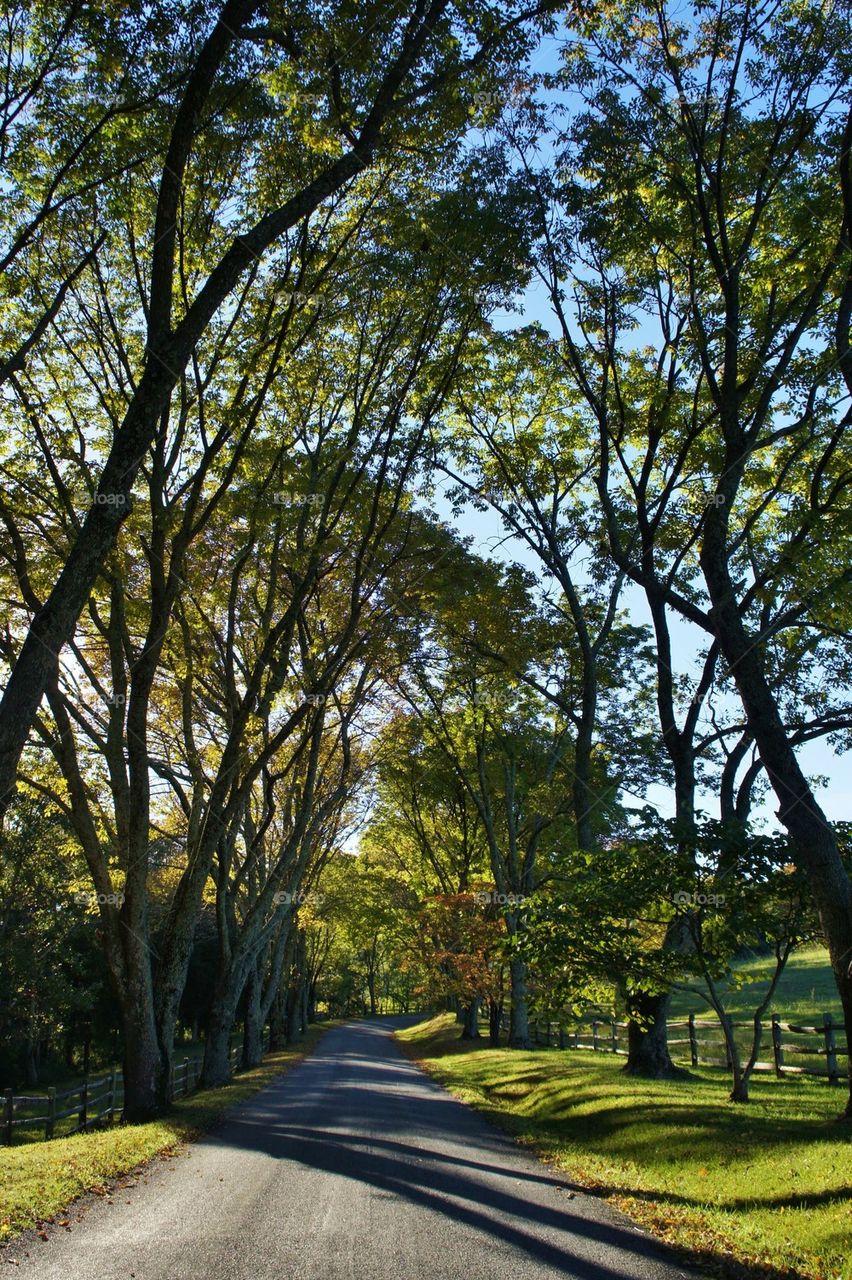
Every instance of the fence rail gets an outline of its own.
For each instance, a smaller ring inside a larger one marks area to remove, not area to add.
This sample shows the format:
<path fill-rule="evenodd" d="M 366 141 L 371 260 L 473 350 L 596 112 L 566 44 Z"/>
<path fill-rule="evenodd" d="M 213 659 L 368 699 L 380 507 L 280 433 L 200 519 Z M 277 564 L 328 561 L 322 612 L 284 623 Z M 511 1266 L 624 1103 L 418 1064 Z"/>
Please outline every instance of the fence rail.
<path fill-rule="evenodd" d="M 784 1021 L 775 1014 L 768 1025 L 770 1035 L 766 1045 L 771 1045 L 773 1058 L 756 1062 L 754 1071 L 779 1075 L 806 1075 L 825 1079 L 832 1085 L 838 1085 L 846 1073 L 839 1060 L 848 1057 L 848 1040 L 845 1025 L 834 1021 L 831 1013 L 822 1013 L 813 1025 L 805 1025 Z M 534 1046 L 572 1050 L 600 1052 L 627 1057 L 627 1022 L 610 1019 L 596 1019 L 568 1027 L 557 1021 L 534 1019 L 530 1023 L 530 1038 Z M 730 1055 L 718 1020 L 701 1018 L 691 1013 L 685 1021 L 668 1022 L 668 1044 L 673 1061 L 689 1063 L 692 1067 L 709 1066 L 732 1071 Z M 753 1021 L 730 1021 L 744 1062 L 750 1052 Z M 819 1065 L 800 1064 L 788 1061 L 789 1057 L 821 1060 Z M 509 1016 L 504 1014 L 500 1024 L 503 1031 L 509 1030 Z M 747 1039 L 735 1035 L 742 1030 L 748 1031 Z"/>
<path fill-rule="evenodd" d="M 43 1139 L 53 1139 L 57 1123 L 76 1117 L 76 1124 L 63 1130 L 62 1137 L 123 1118 L 124 1088 L 122 1071 L 114 1067 L 108 1074 L 98 1078 L 86 1078 L 72 1088 L 59 1092 L 51 1086 L 44 1095 L 15 1095 L 11 1089 L 4 1090 L 2 1121 L 2 1140 L 5 1145 L 13 1145 L 16 1134 L 28 1129 L 42 1128 Z M 200 1055 L 186 1056 L 178 1063 L 173 1061 L 169 1093 L 173 1100 L 194 1093 L 199 1088 L 202 1060 Z M 231 1045 L 229 1052 L 229 1070 L 233 1077 L 239 1066 L 241 1052 L 238 1045 Z M 263 1051 L 269 1051 L 269 1033 L 266 1029 L 263 1038 Z"/>

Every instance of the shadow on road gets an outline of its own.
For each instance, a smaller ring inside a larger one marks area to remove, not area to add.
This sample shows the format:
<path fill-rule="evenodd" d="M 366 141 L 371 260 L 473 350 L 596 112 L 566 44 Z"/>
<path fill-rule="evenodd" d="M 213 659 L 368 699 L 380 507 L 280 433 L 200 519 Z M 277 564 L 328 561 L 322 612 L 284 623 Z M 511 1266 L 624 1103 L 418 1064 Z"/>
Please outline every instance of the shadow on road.
<path fill-rule="evenodd" d="M 672 1255 L 654 1240 L 586 1196 L 574 1204 L 572 1185 L 539 1169 L 533 1159 L 434 1083 L 404 1057 L 388 1033 L 391 1028 L 409 1024 L 417 1019 L 384 1018 L 360 1022 L 327 1034 L 318 1053 L 235 1114 L 212 1140 L 229 1147 L 244 1147 L 296 1165 L 365 1183 L 385 1194 L 482 1233 L 503 1256 L 507 1246 L 545 1265 L 553 1275 L 571 1276 L 579 1280 L 633 1280 L 637 1275 L 672 1277 L 683 1272 L 673 1270 Z M 614 1251 L 624 1266 L 609 1265 Z"/>

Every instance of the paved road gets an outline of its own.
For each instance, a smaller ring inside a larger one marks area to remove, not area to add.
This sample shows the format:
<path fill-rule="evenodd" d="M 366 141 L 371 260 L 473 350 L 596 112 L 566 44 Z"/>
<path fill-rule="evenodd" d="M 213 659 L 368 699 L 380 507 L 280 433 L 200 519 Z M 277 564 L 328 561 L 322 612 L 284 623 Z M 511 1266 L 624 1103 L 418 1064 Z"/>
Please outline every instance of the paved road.
<path fill-rule="evenodd" d="M 685 1274 L 652 1240 L 594 1198 L 580 1194 L 450 1096 L 402 1056 L 390 1033 L 399 1020 L 377 1019 L 329 1031 L 312 1057 L 231 1113 L 227 1121 L 179 1158 L 157 1164 L 129 1190 L 114 1192 L 112 1205 L 100 1199 L 69 1229 L 50 1229 L 47 1241 L 30 1241 L 16 1271 L 33 1280 L 460 1280 L 618 1280 L 677 1280 Z"/>

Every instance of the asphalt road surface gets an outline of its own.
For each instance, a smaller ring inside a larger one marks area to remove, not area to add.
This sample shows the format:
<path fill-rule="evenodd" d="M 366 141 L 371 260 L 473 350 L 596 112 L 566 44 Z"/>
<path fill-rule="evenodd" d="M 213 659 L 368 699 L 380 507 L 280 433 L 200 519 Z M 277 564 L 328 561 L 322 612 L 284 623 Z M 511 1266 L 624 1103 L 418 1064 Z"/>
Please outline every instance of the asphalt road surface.
<path fill-rule="evenodd" d="M 96 1201 L 70 1229 L 50 1228 L 47 1241 L 32 1238 L 6 1255 L 18 1272 L 35 1280 L 417 1280 L 550 1280 L 557 1276 L 589 1280 L 673 1280 L 686 1274 L 656 1242 L 593 1197 L 585 1196 L 449 1095 L 403 1057 L 390 1033 L 403 1020 L 377 1019 L 329 1031 L 313 1055 L 231 1113 L 218 1129 L 174 1159 L 155 1163 L 132 1187 Z"/>

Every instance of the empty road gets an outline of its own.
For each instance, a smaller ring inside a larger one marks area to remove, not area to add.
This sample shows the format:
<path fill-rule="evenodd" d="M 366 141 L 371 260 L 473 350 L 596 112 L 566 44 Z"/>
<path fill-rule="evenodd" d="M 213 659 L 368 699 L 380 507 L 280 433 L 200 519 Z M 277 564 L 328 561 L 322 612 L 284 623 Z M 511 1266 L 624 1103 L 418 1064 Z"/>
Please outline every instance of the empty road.
<path fill-rule="evenodd" d="M 6 1253 L 19 1264 L 15 1271 L 36 1280 L 398 1280 L 552 1280 L 555 1276 L 589 1280 L 676 1280 L 686 1274 L 657 1244 L 595 1198 L 579 1193 L 453 1098 L 404 1058 L 392 1037 L 393 1019 L 376 1019 L 329 1031 L 314 1054 L 232 1113 L 218 1129 L 171 1161 L 155 1162 L 132 1189 L 115 1193 L 112 1204 L 99 1199 L 71 1229 L 49 1229 L 47 1241 L 35 1239 Z"/>

